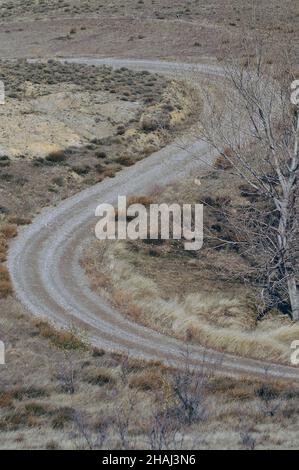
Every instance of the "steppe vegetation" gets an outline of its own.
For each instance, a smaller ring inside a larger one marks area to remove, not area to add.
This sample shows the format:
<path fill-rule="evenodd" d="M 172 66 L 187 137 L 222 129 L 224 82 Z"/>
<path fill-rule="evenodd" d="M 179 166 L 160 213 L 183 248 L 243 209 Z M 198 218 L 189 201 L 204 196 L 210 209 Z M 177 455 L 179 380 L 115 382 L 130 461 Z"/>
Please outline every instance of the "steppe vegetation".
<path fill-rule="evenodd" d="M 163 146 L 192 123 L 201 104 L 183 85 L 153 74 L 62 64 L 51 59 L 40 64 L 31 64 L 24 60 L 0 62 L 0 77 L 7 85 L 7 109 L 0 108 L 0 144 L 6 148 L 0 159 L 0 337 L 6 347 L 6 366 L 0 366 L 0 447 L 14 449 L 128 449 L 132 448 L 169 449 L 189 448 L 298 449 L 298 385 L 271 381 L 265 372 L 264 380 L 233 379 L 217 376 L 211 366 L 205 366 L 198 375 L 188 367 L 188 347 L 181 353 L 187 367 L 179 373 L 160 364 L 135 361 L 115 353 L 92 348 L 86 341 L 84 332 L 74 326 L 68 331 L 58 331 L 44 320 L 32 318 L 14 297 L 5 262 L 10 241 L 42 208 L 57 204 L 63 199 L 121 170 Z M 260 319 L 254 290 L 244 284 L 244 273 L 251 275 L 248 263 L 234 249 L 219 245 L 218 234 L 230 240 L 232 235 L 228 217 L 234 218 L 252 201 L 252 195 L 240 181 L 231 175 L 228 161 L 220 155 L 211 171 L 174 186 L 159 188 L 150 196 L 136 195 L 135 202 L 205 202 L 208 242 L 200 253 L 185 252 L 180 242 L 144 242 L 95 243 L 89 248 L 83 261 L 92 286 L 125 314 L 137 321 L 184 339 L 186 344 L 196 342 L 225 351 L 282 362 L 288 360 L 290 340 L 298 338 L 298 327 L 275 308 Z M 268 61 L 275 64 L 277 43 L 298 41 L 298 14 L 296 2 L 276 0 L 257 2 L 240 1 L 164 0 L 89 1 L 71 0 L 0 0 L 0 39 L 3 58 L 81 56 L 87 55 L 223 62 L 228 46 L 246 62 L 240 47 L 244 31 L 253 31 L 275 44 Z M 226 216 L 218 209 L 228 207 Z M 89 119 L 90 126 L 82 126 Z"/>
<path fill-rule="evenodd" d="M 290 64 L 295 62 L 290 48 L 277 55 L 275 68 L 259 39 L 253 36 L 250 43 L 243 41 L 244 51 L 247 51 L 247 63 L 240 64 L 232 52 L 231 62 L 227 66 L 227 78 L 232 87 L 229 91 L 222 86 L 222 100 L 215 100 L 215 95 L 206 94 L 205 111 L 200 117 L 202 128 L 199 133 L 219 154 L 215 161 L 213 169 L 204 175 L 200 173 L 187 182 L 154 193 L 151 201 L 155 203 L 203 203 L 205 207 L 204 216 L 205 237 L 204 248 L 198 252 L 186 252 L 182 241 L 149 240 L 134 242 L 95 242 L 82 261 L 90 277 L 92 286 L 130 317 L 155 329 L 223 351 L 266 360 L 290 363 L 290 344 L 299 337 L 298 316 L 298 246 L 298 214 L 296 172 L 298 165 L 298 113 L 290 104 L 290 84 L 296 75 Z M 289 278 L 295 282 L 295 295 L 289 288 Z M 272 85 L 267 77 L 275 77 L 276 83 Z M 285 236 L 281 234 L 286 219 Z M 282 206 L 287 214 L 279 214 Z M 282 246 L 281 239 L 288 241 Z"/>
<path fill-rule="evenodd" d="M 175 130 L 183 129 L 192 118 L 194 111 L 191 101 L 181 84 L 168 81 L 161 77 L 144 72 L 132 72 L 127 69 L 113 70 L 108 67 L 99 68 L 60 64 L 54 61 L 38 64 L 32 64 L 23 60 L 16 62 L 2 62 L 0 68 L 0 79 L 6 83 L 6 106 L 1 108 L 1 134 L 6 137 L 2 142 L 2 153 L 0 157 L 0 180 L 1 196 L 0 219 L 0 298 L 6 297 L 13 292 L 5 265 L 9 240 L 17 235 L 17 226 L 30 223 L 30 219 L 43 207 L 53 204 L 87 186 L 113 176 L 124 167 L 132 165 L 167 143 Z M 80 135 L 82 121 L 76 121 L 79 112 L 86 121 L 91 112 L 94 117 L 84 133 Z M 81 145 L 66 147 L 66 143 L 73 132 Z M 60 115 L 61 139 L 53 131 L 54 121 Z M 129 102 L 127 122 L 119 108 L 124 102 Z M 74 117 L 69 118 L 68 98 L 75 108 Z M 60 108 L 57 112 L 55 97 L 61 96 Z M 15 127 L 18 122 L 20 126 L 18 143 L 16 138 Z M 37 140 L 34 146 L 26 145 L 26 141 L 34 142 L 34 134 Z M 100 110 L 96 108 L 93 100 L 102 103 Z M 73 101 L 80 92 L 80 97 L 76 107 Z M 87 108 L 89 103 L 91 111 Z"/>
<path fill-rule="evenodd" d="M 87 186 L 100 181 L 106 177 L 112 177 L 123 168 L 131 165 L 167 144 L 176 132 L 180 132 L 191 123 L 200 102 L 189 95 L 183 84 L 146 72 L 132 72 L 125 68 L 114 70 L 108 67 L 99 68 L 75 65 L 64 65 L 54 61 L 40 64 L 30 64 L 24 60 L 16 63 L 1 63 L 0 78 L 7 83 L 7 104 L 0 110 L 2 119 L 0 129 L 5 136 L 0 164 L 1 205 L 3 214 L 10 212 L 32 217 L 41 207 L 51 205 Z M 17 122 L 20 127 L 18 134 L 13 131 Z"/>
<path fill-rule="evenodd" d="M 263 318 L 259 318 L 258 299 L 257 293 L 252 287 L 252 278 L 254 271 L 249 262 L 236 250 L 234 245 L 223 243 L 223 239 L 228 241 L 233 239 L 235 235 L 232 223 L 250 203 L 251 193 L 247 193 L 242 182 L 238 177 L 230 175 L 227 171 L 218 172 L 218 165 L 223 166 L 222 156 L 215 161 L 215 169 L 176 185 L 158 189 L 147 201 L 154 203 L 205 204 L 204 221 L 205 238 L 204 247 L 199 251 L 185 251 L 183 241 L 173 240 L 103 241 L 96 241 L 88 248 L 82 261 L 93 288 L 131 318 L 153 328 L 202 345 L 244 356 L 249 356 L 261 359 L 289 363 L 291 342 L 299 337 L 299 326 L 279 310 L 274 308 Z M 144 202 L 144 197 L 136 195 L 135 200 Z M 225 214 L 220 210 L 224 204 L 226 208 Z M 244 277 L 248 281 L 244 285 Z"/>
<path fill-rule="evenodd" d="M 271 381 L 266 375 L 262 381 L 238 380 L 220 377 L 214 374 L 213 366 L 204 366 L 197 374 L 189 367 L 188 349 L 182 350 L 182 361 L 187 366 L 179 373 L 169 370 L 158 363 L 143 363 L 118 355 L 91 348 L 84 341 L 84 332 L 74 329 L 68 332 L 58 332 L 42 321 L 29 318 L 15 300 L 8 298 L 0 304 L 10 315 L 0 317 L 2 337 L 7 347 L 7 365 L 1 368 L 0 395 L 0 448 L 25 449 L 116 449 L 145 448 L 149 449 L 212 448 L 258 449 L 267 448 L 296 448 L 298 428 L 298 390 L 296 386 Z"/>

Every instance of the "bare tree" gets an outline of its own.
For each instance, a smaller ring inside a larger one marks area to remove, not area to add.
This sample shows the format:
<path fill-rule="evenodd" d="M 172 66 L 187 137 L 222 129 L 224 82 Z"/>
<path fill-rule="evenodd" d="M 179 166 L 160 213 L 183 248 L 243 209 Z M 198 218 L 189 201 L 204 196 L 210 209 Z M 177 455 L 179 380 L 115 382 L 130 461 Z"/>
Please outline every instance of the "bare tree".
<path fill-rule="evenodd" d="M 219 240 L 238 246 L 238 251 L 251 263 L 251 278 L 259 288 L 260 296 L 261 316 L 274 307 L 285 308 L 294 320 L 299 321 L 298 250 L 298 182 L 299 160 L 298 146 L 299 110 L 290 101 L 291 84 L 294 79 L 291 66 L 292 60 L 287 50 L 275 58 L 275 64 L 270 60 L 265 47 L 260 41 L 244 42 L 245 61 L 241 62 L 233 58 L 229 59 L 224 71 L 222 104 L 216 103 L 207 92 L 205 118 L 202 122 L 203 137 L 227 164 L 230 172 L 243 181 L 243 189 L 251 201 L 250 205 L 239 210 L 233 219 L 226 207 L 227 222 L 233 222 L 236 237 L 232 240 Z"/>

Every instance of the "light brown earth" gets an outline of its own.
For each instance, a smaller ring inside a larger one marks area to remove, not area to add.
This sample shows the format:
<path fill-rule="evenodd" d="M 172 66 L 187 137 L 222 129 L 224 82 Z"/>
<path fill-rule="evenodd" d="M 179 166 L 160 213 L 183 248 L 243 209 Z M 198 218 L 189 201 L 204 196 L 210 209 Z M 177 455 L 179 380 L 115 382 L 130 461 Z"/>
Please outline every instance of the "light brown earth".
<path fill-rule="evenodd" d="M 297 26 L 299 12 L 297 3 L 291 0 L 284 1 L 276 0 L 256 2 L 251 3 L 246 0 L 215 0 L 207 2 L 203 0 L 180 1 L 150 0 L 127 0 L 123 2 L 116 0 L 105 2 L 99 0 L 84 2 L 73 0 L 65 2 L 37 2 L 33 0 L 1 2 L 0 17 L 0 40 L 2 57 L 38 57 L 94 55 L 108 57 L 177 59 L 197 62 L 205 57 L 209 60 L 217 58 L 221 60 L 223 56 L 223 50 L 230 42 L 235 51 L 240 50 L 240 39 L 255 26 L 259 35 L 273 37 L 273 41 L 280 44 L 283 40 L 294 44 L 298 38 L 298 30 Z M 9 4 L 9 9 L 4 5 Z"/>

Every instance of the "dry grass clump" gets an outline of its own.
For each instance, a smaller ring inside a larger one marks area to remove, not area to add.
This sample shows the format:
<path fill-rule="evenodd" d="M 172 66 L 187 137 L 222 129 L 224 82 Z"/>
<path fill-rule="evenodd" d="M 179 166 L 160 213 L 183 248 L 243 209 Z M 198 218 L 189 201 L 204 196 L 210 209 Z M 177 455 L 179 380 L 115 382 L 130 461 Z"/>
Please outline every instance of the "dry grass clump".
<path fill-rule="evenodd" d="M 7 250 L 8 246 L 6 238 L 4 236 L 0 236 L 0 262 L 4 262 L 6 260 L 7 254 Z"/>
<path fill-rule="evenodd" d="M 5 237 L 8 239 L 10 238 L 14 238 L 17 234 L 17 227 L 14 225 L 2 225 L 4 226 L 0 226 L 0 233 Z"/>
<path fill-rule="evenodd" d="M 46 450 L 56 450 L 60 449 L 59 443 L 55 440 L 53 439 L 49 441 L 46 444 Z"/>
<path fill-rule="evenodd" d="M 0 281 L 9 281 L 9 275 L 8 271 L 6 267 L 2 265 L 0 265 Z"/>
<path fill-rule="evenodd" d="M 110 178 L 114 178 L 117 172 L 118 172 L 122 169 L 121 166 L 117 165 L 113 165 L 104 169 L 102 174 L 104 178 L 105 177 Z"/>
<path fill-rule="evenodd" d="M 53 416 L 51 420 L 51 426 L 55 429 L 63 429 L 69 424 L 72 422 L 74 417 L 75 411 L 72 407 L 64 406 L 66 407 L 61 407 L 55 410 L 52 414 Z"/>
<path fill-rule="evenodd" d="M 125 167 L 127 167 L 131 166 L 135 164 L 135 160 L 133 158 L 126 154 L 124 154 L 114 160 L 116 161 L 116 162 Z"/>
<path fill-rule="evenodd" d="M 232 169 L 233 166 L 227 158 L 223 155 L 219 155 L 215 160 L 214 162 L 214 166 L 216 169 L 223 170 L 227 170 Z"/>
<path fill-rule="evenodd" d="M 5 431 L 15 431 L 19 429 L 25 428 L 40 427 L 45 425 L 45 422 L 50 422 L 51 427 L 54 429 L 64 429 L 64 427 L 72 422 L 75 410 L 70 407 L 62 407 L 54 408 L 48 404 L 41 402 L 31 401 L 23 404 L 19 404 L 12 410 L 4 415 L 0 420 L 0 430 Z"/>
<path fill-rule="evenodd" d="M 140 196 L 136 195 L 138 196 L 132 196 L 127 199 L 127 205 L 140 204 L 145 206 L 146 207 L 153 203 L 154 202 L 153 198 L 152 198 L 148 196 Z"/>
<path fill-rule="evenodd" d="M 0 408 L 6 408 L 11 406 L 13 402 L 13 393 L 9 391 L 7 392 L 0 392 Z"/>
<path fill-rule="evenodd" d="M 101 387 L 108 384 L 112 385 L 116 383 L 117 379 L 117 370 L 116 372 L 112 369 L 107 368 L 103 367 L 93 367 L 85 371 L 84 376 L 84 380 L 88 383 L 96 386 Z"/>
<path fill-rule="evenodd" d="M 9 240 L 13 238 L 17 235 L 17 226 L 29 224 L 32 220 L 12 214 L 3 218 L 0 222 L 0 298 L 5 298 L 12 294 L 13 290 L 8 271 L 6 267 L 3 263 L 7 260 L 7 252 L 9 244 Z"/>
<path fill-rule="evenodd" d="M 161 390 L 165 382 L 165 378 L 163 374 L 159 371 L 146 371 L 135 374 L 130 378 L 129 383 L 130 388 L 134 388 L 140 390 L 147 391 L 152 390 L 150 391 Z"/>
<path fill-rule="evenodd" d="M 41 336 L 49 340 L 52 344 L 58 348 L 65 350 L 82 350 L 86 349 L 86 346 L 82 340 L 78 336 L 75 332 L 64 330 L 59 331 L 53 328 L 50 324 L 39 320 L 35 322 L 35 326 Z"/>
<path fill-rule="evenodd" d="M 47 161 L 53 163 L 61 163 L 65 161 L 66 159 L 66 155 L 64 150 L 59 150 L 49 153 L 49 154 L 46 158 Z"/>
<path fill-rule="evenodd" d="M 12 294 L 12 286 L 10 281 L 10 277 L 7 269 L 4 265 L 0 265 L 0 298 L 5 298 Z"/>
<path fill-rule="evenodd" d="M 29 225 L 32 221 L 31 218 L 18 216 L 19 215 L 11 215 L 7 217 L 8 222 L 11 224 L 19 226 L 25 225 Z"/>

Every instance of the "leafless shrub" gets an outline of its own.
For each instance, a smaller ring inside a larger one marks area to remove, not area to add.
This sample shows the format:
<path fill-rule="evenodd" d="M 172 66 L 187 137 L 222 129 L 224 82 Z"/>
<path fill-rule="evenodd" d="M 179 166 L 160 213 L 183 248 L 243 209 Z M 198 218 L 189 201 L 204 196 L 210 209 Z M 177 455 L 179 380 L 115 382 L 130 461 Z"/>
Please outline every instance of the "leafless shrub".
<path fill-rule="evenodd" d="M 166 412 L 155 412 L 152 418 L 152 423 L 149 428 L 148 435 L 148 442 L 150 450 L 179 450 L 184 448 L 184 434 L 182 430 L 182 427 L 177 419 L 173 419 L 173 417 L 170 413 L 166 411 Z"/>
<path fill-rule="evenodd" d="M 105 443 L 108 437 L 108 433 L 107 426 L 104 425 L 99 428 L 96 433 L 92 432 L 89 425 L 89 420 L 87 416 L 81 411 L 77 411 L 74 416 L 74 423 L 76 432 L 72 434 L 75 439 L 76 447 L 82 449 L 95 450 L 99 450 L 103 449 Z"/>
<path fill-rule="evenodd" d="M 59 363 L 59 369 L 56 376 L 60 384 L 62 391 L 69 394 L 74 394 L 76 389 L 76 365 L 73 358 L 71 353 L 65 352 L 64 356 L 64 360 Z"/>
<path fill-rule="evenodd" d="M 243 431 L 240 433 L 241 441 L 240 443 L 245 450 L 255 450 L 256 444 L 256 440 L 252 435 L 249 429 L 247 427 L 247 429 Z"/>
<path fill-rule="evenodd" d="M 278 413 L 282 411 L 283 401 L 280 396 L 279 391 L 271 379 L 268 375 L 268 371 L 266 369 L 264 380 L 262 384 L 257 388 L 256 387 L 255 393 L 259 400 L 258 407 L 263 416 L 274 417 Z"/>
<path fill-rule="evenodd" d="M 204 362 L 200 371 L 192 367 L 191 360 L 191 356 L 188 349 L 184 356 L 184 368 L 180 371 L 174 374 L 172 385 L 175 398 L 177 404 L 175 408 L 175 413 L 179 421 L 183 421 L 189 424 L 191 424 L 196 421 L 205 419 L 208 412 L 206 404 L 207 382 L 210 373 Z"/>
<path fill-rule="evenodd" d="M 117 408 L 111 427 L 119 443 L 120 449 L 125 450 L 134 449 L 134 438 L 131 434 L 131 429 L 133 418 L 136 412 L 136 406 L 137 400 L 136 393 L 129 393 L 125 402 L 123 402 L 121 406 Z"/>

